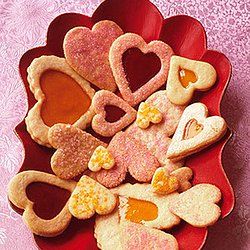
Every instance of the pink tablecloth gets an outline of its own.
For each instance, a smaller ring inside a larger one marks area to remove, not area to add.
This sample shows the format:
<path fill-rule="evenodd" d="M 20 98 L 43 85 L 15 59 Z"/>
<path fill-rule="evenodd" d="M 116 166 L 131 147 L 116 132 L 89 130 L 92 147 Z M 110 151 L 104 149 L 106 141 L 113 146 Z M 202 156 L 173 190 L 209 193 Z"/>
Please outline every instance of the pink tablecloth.
<path fill-rule="evenodd" d="M 153 0 L 165 16 L 180 14 L 188 14 L 200 20 L 206 28 L 209 48 L 221 51 L 229 57 L 233 65 L 233 75 L 228 89 L 222 103 L 222 113 L 234 133 L 233 138 L 224 151 L 223 160 L 225 170 L 233 186 L 236 196 L 236 205 L 233 213 L 227 218 L 219 222 L 209 230 L 209 236 L 204 249 L 224 249 L 231 250 L 250 249 L 250 200 L 248 194 L 250 183 L 250 173 L 247 169 L 249 162 L 248 148 L 249 126 L 249 115 L 250 71 L 250 41 L 249 37 L 250 27 L 250 2 L 245 0 L 191 0 L 187 1 L 173 0 Z M 14 127 L 24 118 L 27 107 L 24 89 L 18 74 L 18 63 L 21 56 L 28 49 L 44 44 L 48 25 L 53 18 L 64 12 L 77 12 L 90 15 L 101 0 L 1 0 L 0 5 L 0 171 L 1 175 L 0 182 L 0 249 L 37 249 L 34 243 L 32 234 L 26 228 L 21 221 L 21 217 L 13 212 L 8 204 L 6 193 L 6 187 L 9 180 L 18 170 L 23 158 L 23 150 L 22 145 L 13 132 Z"/>

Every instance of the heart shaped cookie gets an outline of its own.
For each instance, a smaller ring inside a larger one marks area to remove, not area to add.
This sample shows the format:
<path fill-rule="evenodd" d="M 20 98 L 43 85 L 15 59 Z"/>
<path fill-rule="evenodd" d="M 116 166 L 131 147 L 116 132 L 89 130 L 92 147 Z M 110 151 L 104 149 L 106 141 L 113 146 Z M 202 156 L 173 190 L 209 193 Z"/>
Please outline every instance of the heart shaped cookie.
<path fill-rule="evenodd" d="M 138 110 L 137 115 L 136 123 L 140 128 L 145 129 L 150 125 L 150 121 L 151 122 L 155 124 L 160 123 L 162 119 L 162 115 L 160 111 L 155 107 L 145 102 L 142 102 L 139 106 Z"/>
<path fill-rule="evenodd" d="M 62 124 L 57 124 L 49 129 L 48 138 L 50 143 L 56 150 L 51 159 L 51 167 L 54 173 L 58 176 L 63 179 L 71 179 L 83 173 L 88 167 L 88 163 L 95 149 L 100 145 L 105 147 L 107 145 L 88 133 L 70 125 Z"/>
<path fill-rule="evenodd" d="M 64 45 L 63 43 L 65 57 L 70 66 L 79 74 L 86 79 L 101 89 L 105 89 L 113 92 L 116 88 L 116 84 L 111 70 L 108 57 L 110 48 L 111 45 L 116 38 L 123 34 L 123 32 L 119 26 L 115 23 L 111 21 L 105 20 L 97 23 L 93 26 L 91 30 L 86 27 L 77 27 L 70 30 L 66 35 L 64 39 Z"/>
<path fill-rule="evenodd" d="M 106 137 L 110 137 L 114 135 L 121 130 L 126 127 L 135 120 L 136 116 L 136 110 L 135 110 L 127 103 L 124 100 L 113 93 L 109 91 L 105 90 L 101 90 L 97 92 L 96 93 L 92 101 L 92 106 L 96 114 L 93 118 L 92 123 L 92 127 L 94 131 L 101 135 Z M 106 114 L 105 107 L 109 105 L 112 105 L 117 107 L 121 109 L 125 112 L 125 115 L 123 116 L 118 120 L 114 122 L 108 122 L 106 119 Z"/>
<path fill-rule="evenodd" d="M 138 141 L 124 132 L 118 132 L 112 139 L 108 147 L 115 160 L 115 165 L 112 169 L 108 170 L 103 169 L 96 173 L 95 177 L 98 182 L 107 187 L 115 187 L 122 183 L 126 176 L 126 173 L 129 172 L 132 176 L 132 177 L 141 182 L 149 182 L 152 178 L 155 171 L 159 166 L 159 162 L 157 160 L 150 152 L 147 148 Z"/>
<path fill-rule="evenodd" d="M 219 206 L 215 204 L 220 201 L 221 197 L 221 193 L 219 189 L 215 186 L 210 184 L 199 184 L 194 186 L 188 190 L 180 194 L 178 198 L 170 205 L 170 211 L 193 226 L 198 227 L 204 227 L 209 226 L 213 224 L 217 221 L 220 216 L 221 212 Z"/>
<path fill-rule="evenodd" d="M 176 250 L 178 250 L 178 243 L 174 236 L 157 229 L 153 229 L 136 223 L 128 222 L 124 222 L 120 224 L 120 236 L 122 249 L 133 250 L 157 249 Z"/>
<path fill-rule="evenodd" d="M 112 212 L 116 205 L 116 198 L 114 194 L 110 191 L 88 176 L 84 175 L 80 179 L 70 197 L 69 202 L 69 210 L 73 216 L 79 219 L 87 219 L 93 216 L 95 212 L 101 215 L 107 214 Z"/>
<path fill-rule="evenodd" d="M 200 103 L 195 103 L 188 106 L 184 111 L 181 118 L 176 131 L 173 137 L 170 145 L 167 152 L 167 156 L 168 158 L 176 161 L 201 150 L 205 148 L 213 143 L 217 141 L 226 133 L 227 127 L 225 121 L 222 117 L 216 116 L 208 117 L 208 112 L 207 108 L 204 104 Z"/>
<path fill-rule="evenodd" d="M 11 202 L 17 207 L 24 210 L 22 217 L 24 222 L 34 234 L 46 237 L 52 237 L 56 236 L 60 234 L 66 229 L 69 224 L 71 220 L 72 216 L 69 211 L 67 202 L 64 207 L 59 214 L 52 219 L 48 220 L 41 219 L 33 210 L 34 203 L 28 199 L 26 193 L 26 189 L 30 183 L 39 182 L 50 184 L 72 192 L 76 186 L 76 182 L 66 180 L 62 180 L 57 176 L 42 172 L 30 170 L 19 173 L 12 178 L 8 186 L 8 197 Z"/>
<path fill-rule="evenodd" d="M 98 146 L 93 153 L 89 161 L 88 166 L 89 169 L 94 172 L 100 171 L 102 168 L 107 170 L 112 168 L 115 164 L 115 161 L 112 155 L 108 150 L 108 149 L 102 146 Z"/>
<path fill-rule="evenodd" d="M 51 147 L 48 140 L 48 131 L 51 126 L 58 123 L 64 123 L 71 124 L 84 130 L 91 121 L 94 113 L 91 107 L 91 100 L 95 92 L 87 81 L 80 76 L 67 64 L 65 59 L 54 56 L 41 56 L 41 57 L 34 59 L 27 70 L 29 86 L 37 102 L 30 110 L 25 120 L 27 126 L 27 130 L 30 134 L 33 140 L 42 145 L 49 147 Z"/>
<path fill-rule="evenodd" d="M 131 33 L 126 33 L 115 40 L 110 48 L 109 59 L 113 74 L 121 94 L 125 101 L 127 101 L 132 107 L 144 100 L 160 87 L 166 82 L 169 69 L 170 59 L 173 54 L 171 47 L 161 41 L 153 41 L 148 44 L 139 35 Z M 151 79 L 145 84 L 134 92 L 131 91 L 128 80 L 127 80 L 125 71 L 123 67 L 123 55 L 129 48 L 136 48 L 140 49 L 144 53 L 155 53 L 159 58 L 161 62 L 161 67 L 159 72 Z"/>
<path fill-rule="evenodd" d="M 184 105 L 188 104 L 191 100 L 195 90 L 206 91 L 214 85 L 216 81 L 216 71 L 213 66 L 208 63 L 189 59 L 178 56 L 173 56 L 171 57 L 169 73 L 167 83 L 167 94 L 170 101 L 175 104 L 180 105 Z"/>

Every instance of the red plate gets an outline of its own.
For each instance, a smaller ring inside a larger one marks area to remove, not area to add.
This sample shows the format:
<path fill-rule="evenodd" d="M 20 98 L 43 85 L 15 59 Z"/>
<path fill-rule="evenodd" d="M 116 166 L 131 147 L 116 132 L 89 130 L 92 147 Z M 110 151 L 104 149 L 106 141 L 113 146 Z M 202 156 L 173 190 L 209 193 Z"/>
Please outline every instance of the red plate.
<path fill-rule="evenodd" d="M 169 44 L 177 55 L 208 62 L 216 68 L 218 75 L 217 84 L 209 91 L 195 96 L 195 101 L 200 101 L 207 105 L 211 115 L 220 115 L 220 103 L 231 74 L 231 64 L 225 55 L 216 51 L 206 50 L 206 36 L 203 26 L 195 19 L 188 16 L 176 16 L 164 19 L 158 9 L 150 2 L 146 0 L 106 0 L 97 8 L 92 17 L 71 13 L 60 15 L 50 24 L 47 35 L 47 42 L 46 46 L 33 49 L 26 52 L 20 60 L 19 70 L 27 91 L 29 110 L 36 102 L 29 89 L 27 79 L 27 68 L 34 58 L 44 55 L 54 55 L 63 57 L 63 39 L 68 30 L 76 26 L 85 26 L 90 28 L 98 21 L 107 19 L 115 21 L 125 32 L 133 32 L 139 34 L 148 42 L 152 40 L 159 39 Z M 221 159 L 222 151 L 231 134 L 229 131 L 222 140 L 203 151 L 188 158 L 186 165 L 192 168 L 194 172 L 193 184 L 202 183 L 211 183 L 219 187 L 223 195 L 221 205 L 222 219 L 232 211 L 234 204 L 234 194 L 223 169 Z M 97 249 L 96 241 L 93 235 L 93 219 L 85 221 L 80 221 L 73 219 L 67 230 L 60 236 L 53 238 L 46 238 L 35 236 L 36 243 L 42 249 L 87 249 Z M 32 184 L 27 191 L 29 198 L 35 202 L 35 211 L 43 218 L 48 219 L 58 213 L 66 200 L 65 192 L 57 188 L 43 184 Z M 23 143 L 25 150 L 25 158 L 20 171 L 33 169 L 52 173 L 49 163 L 53 150 L 39 145 L 32 140 L 27 132 L 24 121 L 15 128 Z M 178 240 L 180 248 L 189 250 L 198 249 L 204 244 L 207 234 L 207 228 L 195 228 L 183 222 L 171 231 Z M 127 67 L 129 75 L 135 80 L 145 81 L 148 76 L 144 76 L 142 67 Z M 147 68 L 149 72 L 155 70 L 153 60 L 147 59 Z M 132 60 L 140 60 L 139 55 L 135 53 Z"/>

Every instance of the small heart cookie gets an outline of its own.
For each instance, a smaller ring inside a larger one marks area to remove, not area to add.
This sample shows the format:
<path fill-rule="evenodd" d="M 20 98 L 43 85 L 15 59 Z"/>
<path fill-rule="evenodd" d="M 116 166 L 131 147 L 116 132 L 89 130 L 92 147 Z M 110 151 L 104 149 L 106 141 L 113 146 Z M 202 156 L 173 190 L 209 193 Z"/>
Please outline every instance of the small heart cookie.
<path fill-rule="evenodd" d="M 219 189 L 215 186 L 210 184 L 199 184 L 194 186 L 188 190 L 180 194 L 178 198 L 170 205 L 170 211 L 184 220 L 188 223 L 195 227 L 204 227 L 212 225 L 217 221 L 220 216 L 221 211 L 218 205 L 215 204 L 221 200 L 221 193 Z"/>
<path fill-rule="evenodd" d="M 195 103 L 188 106 L 184 111 L 181 118 L 176 131 L 173 137 L 170 145 L 167 152 L 167 157 L 175 161 L 202 150 L 217 141 L 226 133 L 227 127 L 225 121 L 222 117 L 218 116 L 207 117 L 208 113 L 207 107 L 201 103 Z"/>
<path fill-rule="evenodd" d="M 170 46 L 161 41 L 153 41 L 147 44 L 142 37 L 136 34 L 130 33 L 126 33 L 115 40 L 110 48 L 109 59 L 113 74 L 121 94 L 125 101 L 127 101 L 132 107 L 144 100 L 163 85 L 166 82 L 169 69 L 170 59 L 173 54 L 173 51 Z M 126 75 L 123 65 L 123 55 L 129 48 L 136 48 L 140 49 L 144 53 L 152 53 L 156 54 L 159 58 L 161 62 L 161 68 L 159 72 L 144 85 L 134 92 L 131 91 Z"/>
<path fill-rule="evenodd" d="M 167 83 L 167 94 L 170 101 L 175 104 L 180 105 L 184 105 L 188 104 L 191 100 L 195 90 L 205 91 L 212 87 L 216 81 L 216 71 L 213 66 L 206 62 L 196 61 L 185 58 L 178 56 L 173 56 L 171 57 L 169 73 Z"/>
<path fill-rule="evenodd" d="M 187 167 L 182 167 L 180 168 L 175 170 L 169 175 L 173 176 L 177 178 L 179 182 L 179 185 L 178 192 L 182 192 L 188 190 L 192 186 L 190 182 L 189 181 L 193 176 L 193 172 L 191 168 Z"/>
<path fill-rule="evenodd" d="M 112 212 L 116 205 L 116 198 L 114 194 L 110 191 L 88 176 L 84 175 L 80 179 L 70 197 L 69 202 L 69 210 L 71 214 L 75 217 L 79 219 L 87 219 L 93 216 L 95 212 L 101 215 L 107 214 Z"/>
<path fill-rule="evenodd" d="M 139 106 L 139 110 L 138 108 L 136 123 L 140 128 L 145 129 L 150 125 L 150 121 L 151 122 L 155 124 L 160 123 L 162 119 L 162 115 L 160 111 L 155 107 L 145 102 L 142 102 Z"/>
<path fill-rule="evenodd" d="M 112 168 L 115 164 L 115 161 L 112 155 L 108 150 L 108 149 L 102 146 L 98 146 L 93 153 L 89 161 L 88 166 L 89 169 L 94 172 L 100 171 L 102 168 L 107 170 Z"/>
<path fill-rule="evenodd" d="M 86 79 L 101 89 L 105 89 L 113 92 L 116 88 L 116 84 L 111 70 L 109 60 L 108 58 L 111 45 L 116 38 L 123 34 L 123 32 L 119 26 L 115 23 L 108 20 L 104 20 L 97 23 L 93 26 L 91 30 L 86 27 L 76 27 L 70 30 L 65 36 L 63 45 L 65 57 L 70 66 L 79 74 Z"/>
<path fill-rule="evenodd" d="M 88 163 L 95 149 L 100 145 L 105 147 L 107 145 L 88 133 L 70 125 L 62 124 L 57 124 L 49 129 L 48 138 L 50 143 L 56 150 L 51 159 L 51 167 L 54 173 L 58 176 L 63 179 L 71 179 L 83 173 L 88 167 Z"/>
<path fill-rule="evenodd" d="M 28 199 L 26 192 L 26 188 L 32 183 L 39 182 L 50 184 L 72 192 L 76 186 L 76 182 L 66 180 L 62 180 L 58 177 L 54 175 L 42 172 L 30 170 L 28 171 L 21 172 L 12 178 L 8 186 L 8 197 L 11 202 L 17 207 L 24 210 L 22 217 L 24 222 L 34 234 L 46 237 L 53 237 L 58 235 L 62 233 L 68 226 L 71 220 L 72 216 L 69 211 L 68 206 L 68 201 L 58 215 L 51 219 L 47 220 L 41 218 L 37 215 L 33 209 L 34 205 L 32 201 Z"/>
<path fill-rule="evenodd" d="M 178 243 L 174 236 L 157 229 L 153 229 L 136 223 L 128 222 L 122 222 L 120 225 L 120 236 L 122 249 L 132 250 L 159 249 L 174 250 L 178 250 Z"/>
<path fill-rule="evenodd" d="M 92 127 L 94 131 L 101 135 L 106 137 L 110 137 L 114 135 L 121 130 L 126 127 L 135 120 L 136 116 L 136 110 L 135 110 L 127 103 L 124 100 L 113 93 L 109 91 L 105 90 L 97 91 L 93 98 L 92 102 L 92 106 L 96 114 L 93 118 L 92 123 Z M 121 109 L 125 112 L 125 115 L 123 116 L 117 121 L 111 123 L 106 120 L 106 114 L 105 107 L 108 105 L 112 105 L 117 107 Z"/>

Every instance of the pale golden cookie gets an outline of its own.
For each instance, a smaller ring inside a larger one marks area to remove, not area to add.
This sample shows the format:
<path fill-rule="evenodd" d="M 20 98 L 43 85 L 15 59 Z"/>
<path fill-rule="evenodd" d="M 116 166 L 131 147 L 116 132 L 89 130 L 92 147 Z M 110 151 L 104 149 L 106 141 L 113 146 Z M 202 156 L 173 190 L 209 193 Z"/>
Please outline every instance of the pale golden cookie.
<path fill-rule="evenodd" d="M 56 215 L 53 219 L 47 220 L 42 219 L 35 213 L 33 209 L 34 203 L 28 199 L 26 192 L 28 185 L 32 183 L 39 182 L 50 184 L 72 192 L 76 186 L 76 182 L 66 180 L 62 180 L 58 177 L 54 175 L 42 172 L 30 170 L 19 173 L 12 178 L 8 186 L 8 197 L 11 202 L 17 207 L 24 210 L 22 217 L 24 222 L 34 234 L 46 237 L 53 237 L 58 235 L 62 233 L 68 226 L 71 220 L 72 216 L 68 208 L 68 201 L 58 215 Z"/>
<path fill-rule="evenodd" d="M 27 130 L 33 139 L 38 143 L 45 146 L 50 147 L 50 144 L 48 140 L 48 131 L 51 126 L 57 123 L 70 123 L 77 127 L 84 129 L 91 122 L 94 112 L 91 107 L 91 101 L 95 91 L 91 88 L 89 83 L 75 72 L 67 63 L 65 59 L 54 56 L 41 56 L 41 57 L 34 59 L 27 70 L 30 89 L 34 96 L 37 102 L 30 110 L 25 120 L 27 126 Z M 72 94 L 74 94 L 74 98 L 72 98 Z"/>
<path fill-rule="evenodd" d="M 227 126 L 224 119 L 219 116 L 214 116 L 208 117 L 208 109 L 204 104 L 200 103 L 195 103 L 188 106 L 183 112 L 182 116 L 167 152 L 167 157 L 175 161 L 179 160 L 187 156 L 202 150 L 220 139 L 225 133 L 227 129 Z"/>
<path fill-rule="evenodd" d="M 78 182 L 75 189 L 73 191 L 69 200 L 69 210 L 71 214 L 75 217 L 79 219 L 87 219 L 93 216 L 95 212 L 101 215 L 108 214 L 112 212 L 116 205 L 116 199 L 115 195 L 106 188 L 88 176 L 84 175 Z"/>
<path fill-rule="evenodd" d="M 185 105 L 190 102 L 195 90 L 205 91 L 212 87 L 216 81 L 216 72 L 213 66 L 208 63 L 200 61 L 197 61 L 178 56 L 173 56 L 171 57 L 169 73 L 167 83 L 167 94 L 170 101 L 175 104 L 180 105 Z"/>
<path fill-rule="evenodd" d="M 170 207 L 170 211 L 178 216 L 193 226 L 198 227 L 206 227 L 212 225 L 217 221 L 220 216 L 221 212 L 220 207 L 216 203 L 220 202 L 221 197 L 221 193 L 219 189 L 215 186 L 210 184 L 199 184 L 194 186 L 190 189 L 186 191 L 179 195 L 176 200 L 171 203 Z"/>

